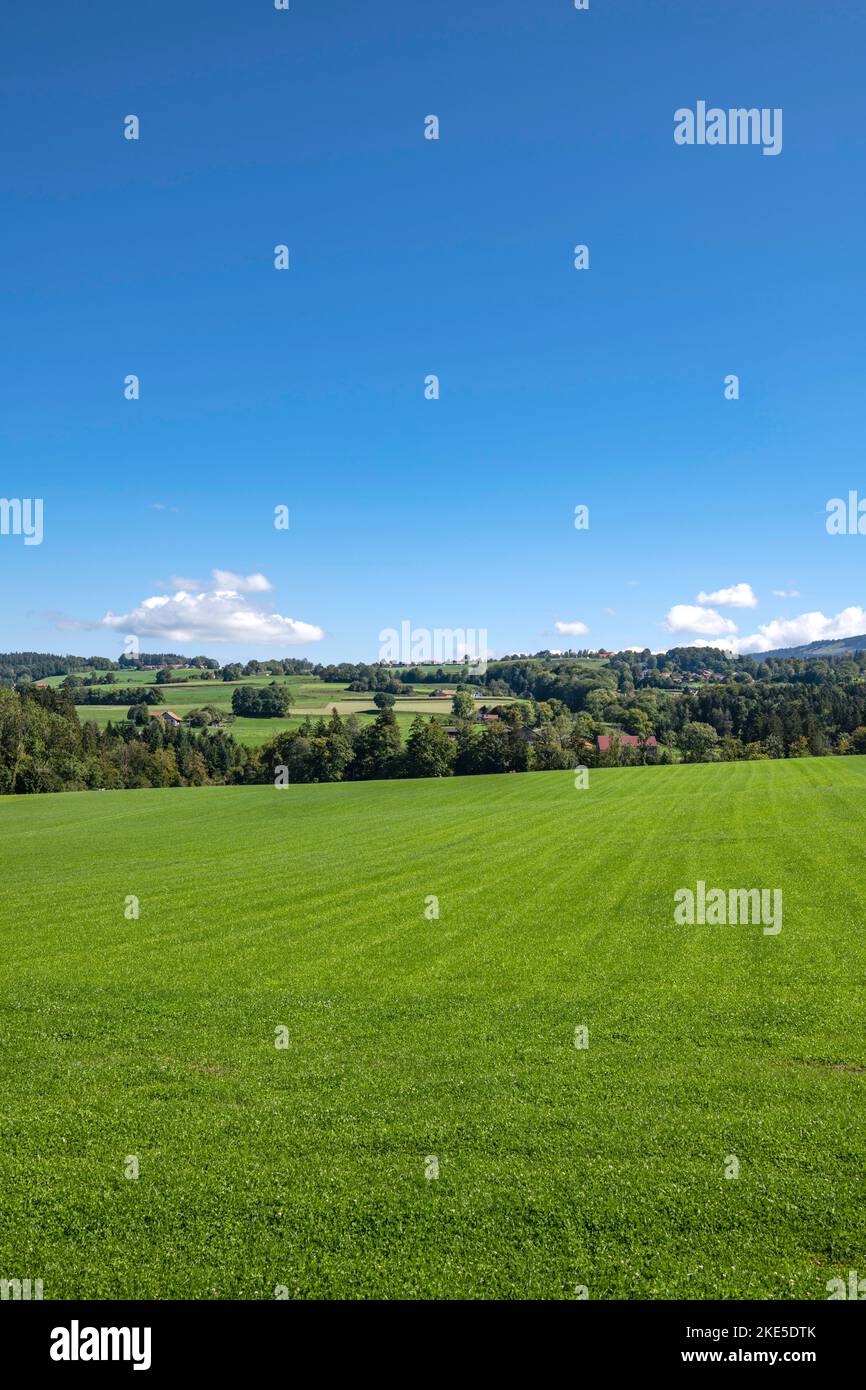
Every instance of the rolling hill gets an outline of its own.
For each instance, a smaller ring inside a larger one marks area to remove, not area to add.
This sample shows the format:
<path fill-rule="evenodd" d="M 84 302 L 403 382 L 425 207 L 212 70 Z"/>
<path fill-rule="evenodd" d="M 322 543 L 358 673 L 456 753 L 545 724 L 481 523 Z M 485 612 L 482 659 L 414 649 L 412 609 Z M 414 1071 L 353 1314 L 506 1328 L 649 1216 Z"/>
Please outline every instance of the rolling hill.
<path fill-rule="evenodd" d="M 821 640 L 808 644 L 795 647 L 775 649 L 765 652 L 752 654 L 755 660 L 760 661 L 770 658 L 780 659 L 791 658 L 799 658 L 803 659 L 839 656 L 858 651 L 866 651 L 866 634 L 839 639 Z"/>

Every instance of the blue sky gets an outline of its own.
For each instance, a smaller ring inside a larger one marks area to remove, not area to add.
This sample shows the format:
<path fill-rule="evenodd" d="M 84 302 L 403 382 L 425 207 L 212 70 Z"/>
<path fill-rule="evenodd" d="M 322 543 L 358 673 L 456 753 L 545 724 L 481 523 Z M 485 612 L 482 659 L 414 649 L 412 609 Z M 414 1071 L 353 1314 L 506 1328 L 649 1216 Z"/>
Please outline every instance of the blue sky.
<path fill-rule="evenodd" d="M 865 9 L 859 0 L 728 0 L 593 0 L 585 13 L 563 0 L 440 0 L 433 6 L 394 0 L 293 0 L 287 13 L 267 1 L 128 7 L 92 0 L 85 6 L 18 7 L 3 17 L 6 212 L 0 234 L 6 305 L 2 371 L 3 497 L 44 499 L 43 544 L 0 535 L 1 647 L 116 655 L 128 630 L 149 650 L 375 659 L 384 627 L 486 629 L 491 650 L 678 644 L 703 634 L 774 645 L 866 628 L 862 536 L 827 536 L 826 500 L 866 487 L 863 294 Z M 783 109 L 783 151 L 674 144 L 674 111 L 697 104 Z M 152 597 L 233 589 L 215 570 L 265 577 L 237 595 L 141 607 Z M 757 604 L 696 600 L 745 583 Z M 159 632 L 182 617 L 202 626 L 187 642 Z M 293 646 L 290 619 L 325 635 Z M 590 270 L 572 268 L 575 244 L 590 246 Z M 290 246 L 291 269 L 273 269 L 276 244 Z M 141 118 L 140 140 L 123 139 L 127 114 Z M 140 400 L 123 399 L 127 374 L 140 376 Z M 590 507 L 589 530 L 574 530 L 575 505 Z M 441 399 L 425 400 L 424 378 L 439 375 Z M 724 378 L 740 376 L 740 400 L 725 400 Z M 423 139 L 428 114 L 441 120 L 440 140 Z M 273 528 L 276 505 L 290 508 L 289 530 Z M 587 634 L 562 634 L 556 624 L 584 624 Z"/>

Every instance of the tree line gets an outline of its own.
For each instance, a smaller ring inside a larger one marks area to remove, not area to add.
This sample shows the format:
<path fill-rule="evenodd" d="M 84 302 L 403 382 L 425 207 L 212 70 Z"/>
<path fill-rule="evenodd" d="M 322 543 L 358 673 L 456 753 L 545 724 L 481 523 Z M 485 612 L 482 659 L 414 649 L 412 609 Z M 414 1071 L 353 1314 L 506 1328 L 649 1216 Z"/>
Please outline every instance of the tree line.
<path fill-rule="evenodd" d="M 62 688 L 70 697 L 73 705 L 112 705 L 131 704 L 154 705 L 162 702 L 160 691 L 153 686 L 136 686 L 124 688 L 115 685 L 103 686 L 87 686 L 76 684 L 69 685 L 65 682 Z"/>
<path fill-rule="evenodd" d="M 741 707 L 733 707 L 721 689 L 682 699 L 675 722 L 663 730 L 658 745 L 650 745 L 650 718 L 638 705 L 625 712 L 637 742 L 626 743 L 616 731 L 604 752 L 598 747 L 599 722 L 587 711 L 573 713 L 561 701 L 499 706 L 493 718 L 479 722 L 473 711 L 455 706 L 450 729 L 440 716 L 416 717 L 405 741 L 391 705 L 386 702 L 375 720 L 362 725 L 355 715 L 308 718 L 298 729 L 282 731 L 259 749 L 246 748 L 221 729 L 173 727 L 156 718 L 144 723 L 145 705 L 131 704 L 127 720 L 100 729 L 91 721 L 80 722 L 68 690 L 34 686 L 19 692 L 0 689 L 0 794 L 18 794 L 80 790 L 296 782 L 302 783 L 458 776 L 663 763 L 811 756 L 815 754 L 866 753 L 866 695 L 833 691 L 832 711 L 839 723 L 826 730 L 815 723 L 814 690 L 799 691 L 807 704 L 767 703 L 767 689 L 746 696 Z M 201 711 L 203 723 L 211 723 L 207 711 Z"/>
<path fill-rule="evenodd" d="M 0 688 L 0 794 L 16 794 L 90 790 L 204 785 L 242 780 L 246 754 L 231 737 L 219 731 L 197 734 L 187 729 L 169 727 L 157 718 L 140 727 L 128 721 L 100 729 L 92 722 L 81 723 L 68 693 L 44 687 L 34 687 L 19 693 Z"/>

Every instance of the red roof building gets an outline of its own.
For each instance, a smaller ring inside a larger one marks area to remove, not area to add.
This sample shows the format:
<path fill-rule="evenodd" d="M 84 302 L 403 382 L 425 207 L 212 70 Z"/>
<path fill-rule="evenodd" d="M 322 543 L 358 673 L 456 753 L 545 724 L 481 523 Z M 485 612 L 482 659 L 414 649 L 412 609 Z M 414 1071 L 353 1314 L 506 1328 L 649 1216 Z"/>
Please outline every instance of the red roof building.
<path fill-rule="evenodd" d="M 605 752 L 609 750 L 612 739 L 616 739 L 620 745 L 624 745 L 636 747 L 644 746 L 648 748 L 657 748 L 657 741 L 655 736 L 650 735 L 643 746 L 638 736 L 622 733 L 611 735 L 597 735 L 597 744 L 600 752 Z"/>
<path fill-rule="evenodd" d="M 165 710 L 161 711 L 150 711 L 151 717 L 164 719 L 174 726 L 178 726 L 182 725 L 182 719 L 174 712 L 170 710 Z"/>

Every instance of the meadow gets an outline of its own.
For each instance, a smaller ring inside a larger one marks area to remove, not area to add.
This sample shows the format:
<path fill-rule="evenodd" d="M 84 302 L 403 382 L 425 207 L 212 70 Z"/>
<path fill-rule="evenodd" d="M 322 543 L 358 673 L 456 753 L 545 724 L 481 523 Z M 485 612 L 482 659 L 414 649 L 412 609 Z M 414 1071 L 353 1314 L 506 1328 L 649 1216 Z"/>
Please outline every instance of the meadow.
<path fill-rule="evenodd" d="M 594 771 L 581 791 L 570 772 L 387 783 L 80 793 L 0 799 L 4 897 L 0 986 L 0 1272 L 43 1280 L 45 1298 L 271 1298 L 279 1285 L 293 1298 L 571 1298 L 583 1287 L 592 1299 L 826 1299 L 826 1280 L 866 1266 L 866 1036 L 864 1010 L 866 876 L 861 867 L 866 758 L 813 759 Z M 673 892 L 697 882 L 784 890 L 784 928 L 674 926 Z M 128 895 L 139 898 L 138 920 L 124 917 Z"/>
<path fill-rule="evenodd" d="M 361 724 L 371 722 L 378 714 L 372 694 L 347 691 L 346 685 L 324 682 L 310 676 L 277 678 L 278 683 L 288 685 L 292 693 L 291 711 L 287 717 L 274 719 L 236 718 L 228 729 L 239 743 L 258 747 L 283 730 L 298 727 L 308 718 L 329 717 L 334 709 L 343 717 L 354 713 Z M 232 692 L 240 685 L 266 686 L 275 678 L 268 676 L 249 676 L 233 683 L 195 679 L 199 672 L 191 672 L 192 680 L 160 687 L 161 701 L 154 709 L 169 708 L 182 717 L 190 711 L 208 704 L 227 714 L 232 712 Z M 397 722 L 405 739 L 417 714 L 447 716 L 450 723 L 451 700 L 434 698 L 419 685 L 415 696 L 398 697 L 394 708 Z M 115 705 L 77 705 L 79 720 L 95 722 L 99 727 L 125 721 L 129 707 L 128 702 Z M 117 672 L 118 683 L 127 689 L 140 684 L 154 685 L 154 672 L 134 671 L 128 676 Z M 515 703 L 511 698 L 489 697 L 476 699 L 476 706 Z M 61 686 L 64 677 L 50 677 L 43 684 Z"/>

